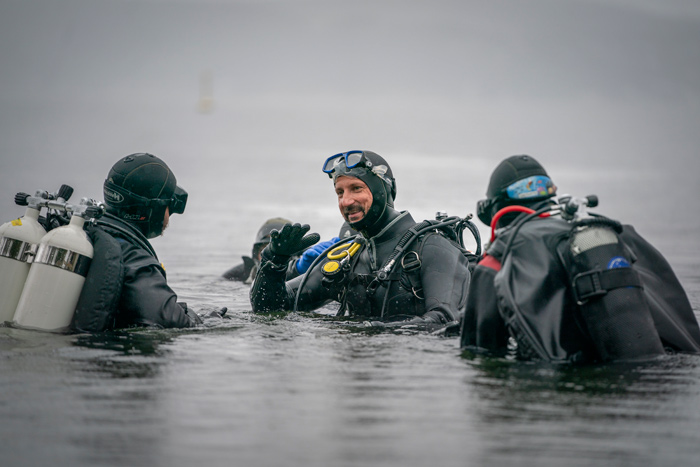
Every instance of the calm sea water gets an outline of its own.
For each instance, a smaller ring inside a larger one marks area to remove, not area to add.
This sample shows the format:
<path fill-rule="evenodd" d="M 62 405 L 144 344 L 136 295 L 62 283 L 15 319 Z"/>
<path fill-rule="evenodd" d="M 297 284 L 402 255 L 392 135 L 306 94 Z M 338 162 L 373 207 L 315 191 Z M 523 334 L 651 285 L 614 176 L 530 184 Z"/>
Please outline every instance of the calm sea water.
<path fill-rule="evenodd" d="M 695 466 L 700 464 L 700 356 L 675 356 L 644 365 L 563 368 L 460 355 L 457 339 L 410 333 L 373 333 L 314 314 L 253 315 L 248 300 L 249 286 L 223 281 L 219 276 L 249 252 L 256 231 L 266 218 L 281 216 L 308 223 L 326 239 L 335 235 L 341 223 L 329 180 L 319 169 L 330 154 L 353 149 L 372 149 L 389 159 L 398 183 L 397 208 L 410 210 L 416 219 L 432 218 L 438 210 L 466 216 L 484 194 L 491 171 L 503 157 L 523 152 L 539 158 L 564 194 L 600 196 L 599 212 L 632 224 L 668 257 L 700 316 L 700 196 L 697 122 L 700 118 L 698 14 L 690 1 L 652 2 L 612 1 L 504 1 L 239 1 L 5 0 L 0 5 L 0 224 L 23 214 L 11 201 L 17 191 L 56 190 L 64 182 L 76 188 L 75 197 L 99 197 L 107 170 L 121 156 L 147 150 L 167 160 L 190 195 L 187 209 L 154 244 L 178 298 L 199 310 L 228 307 L 230 319 L 191 330 L 156 331 L 140 329 L 101 335 L 57 335 L 0 326 L 0 466 L 222 466 L 281 467 L 516 466 Z"/>
<path fill-rule="evenodd" d="M 671 356 L 657 362 L 637 365 L 565 368 L 459 355 L 458 340 L 419 333 L 372 333 L 325 316 L 292 313 L 261 316 L 251 314 L 247 285 L 221 280 L 219 274 L 248 254 L 255 232 L 264 219 L 280 214 L 311 225 L 327 239 L 341 225 L 329 181 L 318 171 L 321 154 L 291 163 L 279 161 L 274 172 L 259 164 L 228 186 L 202 168 L 179 177 L 192 196 L 185 215 L 174 217 L 166 235 L 153 242 L 180 299 L 199 309 L 228 307 L 230 320 L 212 320 L 195 330 L 154 331 L 141 329 L 97 335 L 60 335 L 0 327 L 0 451 L 3 466 L 174 466 L 425 466 L 517 465 L 521 466 L 650 465 L 697 465 L 700 432 L 700 356 Z M 578 196 L 598 191 L 602 211 L 632 222 L 668 256 L 689 294 L 696 314 L 700 311 L 700 260 L 694 246 L 698 222 L 648 204 L 640 211 L 635 187 L 649 175 L 642 172 L 587 175 L 561 164 L 550 171 L 560 185 Z M 399 185 L 397 208 L 411 210 L 418 217 L 431 217 L 438 208 L 457 215 L 470 212 L 495 161 L 434 158 L 428 170 L 419 156 L 392 159 Z M 471 167 L 482 179 L 467 183 L 462 174 L 442 168 L 461 164 Z"/>

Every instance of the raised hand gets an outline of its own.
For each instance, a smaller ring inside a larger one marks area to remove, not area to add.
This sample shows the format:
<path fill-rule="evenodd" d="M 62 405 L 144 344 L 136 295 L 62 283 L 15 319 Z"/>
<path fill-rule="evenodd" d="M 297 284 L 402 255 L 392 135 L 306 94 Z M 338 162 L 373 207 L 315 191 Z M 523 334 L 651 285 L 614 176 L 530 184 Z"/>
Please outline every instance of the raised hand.
<path fill-rule="evenodd" d="M 297 223 L 293 224 L 286 224 L 279 230 L 273 230 L 270 235 L 270 242 L 267 248 L 275 257 L 290 257 L 305 250 L 319 241 L 321 236 L 317 233 L 313 233 L 306 235 L 310 228 L 308 224 L 303 225 Z"/>

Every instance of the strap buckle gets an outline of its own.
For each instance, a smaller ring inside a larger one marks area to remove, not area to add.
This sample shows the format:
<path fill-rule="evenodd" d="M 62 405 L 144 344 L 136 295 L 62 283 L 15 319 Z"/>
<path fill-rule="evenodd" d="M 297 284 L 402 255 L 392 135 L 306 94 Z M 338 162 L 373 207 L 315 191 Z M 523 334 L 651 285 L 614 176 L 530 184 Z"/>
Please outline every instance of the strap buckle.
<path fill-rule="evenodd" d="M 605 295 L 610 291 L 619 288 L 633 287 L 644 288 L 639 276 L 633 268 L 629 267 L 623 267 L 604 270 L 596 269 L 592 271 L 578 274 L 574 278 L 572 282 L 572 287 L 575 300 L 579 306 L 586 304 L 592 298 Z"/>
<path fill-rule="evenodd" d="M 603 288 L 601 282 L 601 270 L 594 270 L 592 271 L 577 274 L 573 279 L 572 284 L 573 295 L 577 305 L 581 306 L 586 304 L 591 298 L 606 295 L 608 291 Z"/>
<path fill-rule="evenodd" d="M 422 264 L 419 255 L 414 251 L 410 251 L 404 255 L 401 260 L 401 265 L 404 271 L 411 272 L 415 270 L 420 268 Z M 412 253 L 413 257 L 409 257 Z"/>

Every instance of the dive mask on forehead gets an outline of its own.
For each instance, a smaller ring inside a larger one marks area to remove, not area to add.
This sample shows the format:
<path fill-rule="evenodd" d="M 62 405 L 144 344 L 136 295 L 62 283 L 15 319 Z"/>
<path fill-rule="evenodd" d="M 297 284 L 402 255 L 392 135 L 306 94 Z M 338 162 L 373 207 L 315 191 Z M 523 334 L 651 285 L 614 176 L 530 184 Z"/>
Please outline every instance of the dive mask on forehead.
<path fill-rule="evenodd" d="M 557 190 L 549 176 L 538 175 L 534 175 L 515 182 L 504 189 L 505 198 L 513 200 L 522 200 L 551 197 Z"/>
<path fill-rule="evenodd" d="M 341 175 L 347 175 L 356 176 L 357 172 L 352 170 L 363 168 L 372 173 L 393 187 L 393 181 L 387 175 L 388 167 L 384 165 L 376 165 L 365 155 L 364 151 L 355 150 L 337 154 L 330 157 L 325 161 L 322 168 L 323 172 L 328 174 L 330 178 L 334 179 Z"/>
<path fill-rule="evenodd" d="M 503 208 L 505 201 L 506 205 L 523 203 L 550 198 L 556 194 L 556 187 L 550 178 L 545 175 L 534 175 L 517 181 L 504 188 L 493 198 L 481 200 L 477 202 L 477 214 L 480 220 L 489 226 L 493 215 L 493 208 L 499 205 Z"/>
<path fill-rule="evenodd" d="M 372 164 L 364 155 L 363 151 L 350 151 L 338 154 L 331 156 L 324 162 L 322 170 L 330 175 L 337 169 L 341 168 L 340 165 L 345 161 L 345 168 L 351 169 L 362 163 L 364 167 L 372 168 Z"/>

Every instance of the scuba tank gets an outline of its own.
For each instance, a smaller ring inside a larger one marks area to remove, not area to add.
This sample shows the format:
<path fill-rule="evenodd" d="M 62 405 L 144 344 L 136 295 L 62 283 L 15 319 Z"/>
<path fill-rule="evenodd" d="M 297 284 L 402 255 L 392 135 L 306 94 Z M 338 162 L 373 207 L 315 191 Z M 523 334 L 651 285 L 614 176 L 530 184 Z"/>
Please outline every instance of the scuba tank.
<path fill-rule="evenodd" d="M 568 244 L 569 257 L 571 262 L 570 275 L 573 293 L 583 321 L 598 353 L 603 361 L 625 360 L 663 355 L 664 349 L 654 323 L 648 301 L 645 296 L 639 275 L 632 265 L 635 259 L 620 237 L 622 226 L 616 221 L 602 217 L 583 218 L 581 211 L 587 206 L 597 206 L 597 199 L 593 203 L 570 199 L 562 207 L 562 217 L 573 220 L 574 224 Z"/>
<path fill-rule="evenodd" d="M 86 219 L 100 217 L 104 211 L 103 205 L 84 198 L 79 206 L 65 205 L 66 211 L 72 214 L 69 224 L 51 230 L 42 238 L 27 277 L 14 317 L 14 323 L 21 327 L 44 330 L 60 330 L 69 326 L 77 304 L 93 254 L 93 247 L 83 227 Z"/>
<path fill-rule="evenodd" d="M 18 193 L 14 199 L 17 204 L 27 206 L 24 216 L 0 226 L 0 322 L 12 321 L 26 279 L 30 269 L 31 262 L 41 239 L 47 232 L 39 222 L 40 210 L 46 199 L 42 196 L 45 192 L 38 191 L 34 197 L 24 193 Z"/>
<path fill-rule="evenodd" d="M 588 213 L 586 208 L 598 206 L 598 198 L 592 195 L 582 199 L 562 196 L 556 205 L 549 204 L 536 210 L 521 206 L 510 206 L 501 210 L 493 218 L 516 210 L 527 214 L 518 221 L 504 228 L 504 240 L 492 247 L 503 263 L 494 280 L 499 311 L 517 344 L 519 357 L 557 362 L 624 361 L 663 355 L 664 350 L 652 316 L 649 304 L 642 287 L 642 280 L 634 265 L 636 257 L 620 237 L 621 223 L 605 217 Z M 552 217 L 551 221 L 539 225 L 529 222 L 538 217 Z"/>

